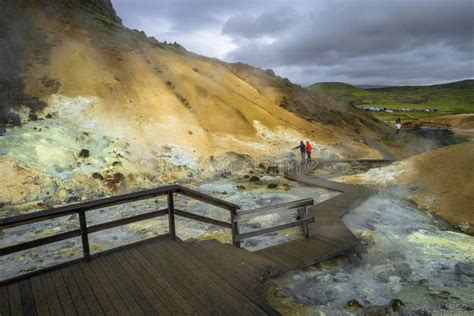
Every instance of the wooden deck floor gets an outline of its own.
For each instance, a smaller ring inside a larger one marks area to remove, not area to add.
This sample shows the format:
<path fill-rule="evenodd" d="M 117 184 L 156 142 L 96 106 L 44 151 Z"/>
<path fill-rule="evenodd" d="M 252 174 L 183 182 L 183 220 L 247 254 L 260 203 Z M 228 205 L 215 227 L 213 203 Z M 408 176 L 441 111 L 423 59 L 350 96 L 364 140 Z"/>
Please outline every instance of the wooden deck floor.
<path fill-rule="evenodd" d="M 166 315 L 269 315 L 278 313 L 265 303 L 262 293 L 263 283 L 266 279 L 290 270 L 314 264 L 339 254 L 341 249 L 328 242 L 301 239 L 252 253 L 214 240 L 186 243 L 179 240 L 157 239 L 124 249 L 94 257 L 90 260 L 72 264 L 20 280 L 0 287 L 0 315 L 95 315 L 99 314 L 116 315 L 128 314 L 139 315 L 161 314 Z"/>

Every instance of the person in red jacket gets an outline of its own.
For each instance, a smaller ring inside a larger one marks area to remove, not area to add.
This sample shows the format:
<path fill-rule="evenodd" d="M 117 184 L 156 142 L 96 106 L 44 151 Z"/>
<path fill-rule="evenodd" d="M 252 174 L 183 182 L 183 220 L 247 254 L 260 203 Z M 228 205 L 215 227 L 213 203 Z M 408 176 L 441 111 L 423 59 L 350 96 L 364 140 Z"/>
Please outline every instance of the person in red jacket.
<path fill-rule="evenodd" d="M 307 160 L 310 161 L 311 161 L 311 157 L 312 147 L 310 143 L 309 142 L 308 140 L 306 143 L 306 148 Z"/>

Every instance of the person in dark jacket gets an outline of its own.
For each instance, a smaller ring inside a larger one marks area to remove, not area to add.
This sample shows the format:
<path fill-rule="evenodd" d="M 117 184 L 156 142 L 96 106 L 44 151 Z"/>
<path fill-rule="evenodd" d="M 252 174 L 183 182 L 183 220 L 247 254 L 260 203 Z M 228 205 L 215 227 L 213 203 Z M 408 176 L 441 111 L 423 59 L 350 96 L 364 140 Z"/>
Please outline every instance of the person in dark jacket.
<path fill-rule="evenodd" d="M 301 162 L 302 164 L 305 163 L 306 147 L 303 140 L 301 140 L 299 145 L 293 148 L 294 149 L 298 149 L 298 148 L 300 149 L 301 157 Z"/>

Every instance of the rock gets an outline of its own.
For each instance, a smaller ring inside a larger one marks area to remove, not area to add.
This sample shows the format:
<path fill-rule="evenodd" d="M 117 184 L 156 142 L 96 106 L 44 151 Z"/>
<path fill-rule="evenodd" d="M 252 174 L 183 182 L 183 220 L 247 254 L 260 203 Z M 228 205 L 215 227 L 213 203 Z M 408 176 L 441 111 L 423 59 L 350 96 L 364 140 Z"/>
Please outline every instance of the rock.
<path fill-rule="evenodd" d="M 466 263 L 460 262 L 455 265 L 455 274 L 459 276 L 464 275 L 471 277 L 474 277 L 474 264 L 472 263 Z"/>
<path fill-rule="evenodd" d="M 228 178 L 231 174 L 231 172 L 230 171 L 226 171 L 220 174 L 222 175 L 219 175 L 223 178 Z"/>
<path fill-rule="evenodd" d="M 100 173 L 96 172 L 95 171 L 92 175 L 93 178 L 99 180 L 104 180 L 104 178 Z"/>
<path fill-rule="evenodd" d="M 275 183 L 271 183 L 267 185 L 267 188 L 270 189 L 276 189 L 278 186 L 279 185 Z"/>
<path fill-rule="evenodd" d="M 260 182 L 260 178 L 256 176 L 251 176 L 249 180 L 249 182 L 256 183 Z"/>
<path fill-rule="evenodd" d="M 35 114 L 32 113 L 28 115 L 29 120 L 33 121 L 37 121 L 38 120 L 38 116 Z"/>
<path fill-rule="evenodd" d="M 399 299 L 393 299 L 389 304 L 388 306 L 393 310 L 391 311 L 397 312 L 401 311 L 404 308 L 405 304 Z"/>
<path fill-rule="evenodd" d="M 469 311 L 473 311 L 474 309 L 474 305 L 468 305 L 462 304 L 461 306 L 464 310 Z"/>
<path fill-rule="evenodd" d="M 86 158 L 90 156 L 90 153 L 88 149 L 82 149 L 79 154 L 79 157 L 84 158 Z"/>
<path fill-rule="evenodd" d="M 392 251 L 385 257 L 388 259 L 392 261 L 405 261 L 406 259 L 406 257 L 402 252 L 398 251 Z"/>
<path fill-rule="evenodd" d="M 80 197 L 76 195 L 72 195 L 68 197 L 66 201 L 67 203 L 76 202 L 80 200 Z"/>
<path fill-rule="evenodd" d="M 267 169 L 267 166 L 263 163 L 259 163 L 258 166 L 258 168 L 265 170 Z"/>
<path fill-rule="evenodd" d="M 124 179 L 125 181 L 125 176 L 121 173 L 115 173 L 112 178 L 113 185 L 114 184 L 116 184 L 122 182 Z"/>
<path fill-rule="evenodd" d="M 412 272 L 412 270 L 409 264 L 404 262 L 400 263 L 398 263 L 394 265 L 394 270 L 395 275 L 396 275 L 403 279 L 407 279 L 411 276 Z"/>
<path fill-rule="evenodd" d="M 278 174 L 279 172 L 279 167 L 277 166 L 268 166 L 266 170 L 267 174 Z"/>
<path fill-rule="evenodd" d="M 441 304 L 441 308 L 445 310 L 451 310 L 451 305 L 447 302 L 445 302 Z"/>
<path fill-rule="evenodd" d="M 357 311 L 365 308 L 364 307 L 364 306 L 355 299 L 352 299 L 346 303 L 345 307 L 350 310 L 353 311 Z"/>
<path fill-rule="evenodd" d="M 244 190 L 247 188 L 245 186 L 241 185 L 237 185 L 236 188 L 240 190 Z"/>
<path fill-rule="evenodd" d="M 243 177 L 244 179 L 248 179 L 251 177 L 248 175 L 244 175 Z"/>
<path fill-rule="evenodd" d="M 112 164 L 112 166 L 115 166 L 113 167 L 118 166 L 123 164 L 119 161 L 114 161 Z"/>

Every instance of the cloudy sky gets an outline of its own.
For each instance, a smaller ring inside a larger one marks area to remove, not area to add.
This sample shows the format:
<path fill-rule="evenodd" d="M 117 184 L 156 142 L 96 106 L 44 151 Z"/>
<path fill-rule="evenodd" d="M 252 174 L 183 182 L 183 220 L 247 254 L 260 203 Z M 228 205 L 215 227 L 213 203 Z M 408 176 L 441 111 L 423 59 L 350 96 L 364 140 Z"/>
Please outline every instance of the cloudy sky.
<path fill-rule="evenodd" d="M 161 41 L 177 41 L 190 51 L 232 62 L 238 61 L 264 68 L 272 68 L 277 74 L 304 85 L 322 81 L 340 81 L 356 84 L 378 84 L 387 85 L 440 83 L 474 77 L 474 0 L 295 0 L 291 1 L 273 0 L 112 0 L 115 8 L 126 26 L 141 30 Z"/>

